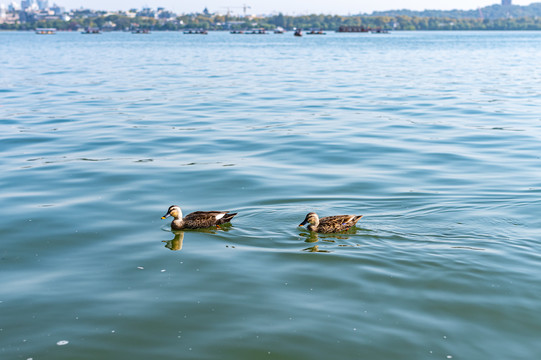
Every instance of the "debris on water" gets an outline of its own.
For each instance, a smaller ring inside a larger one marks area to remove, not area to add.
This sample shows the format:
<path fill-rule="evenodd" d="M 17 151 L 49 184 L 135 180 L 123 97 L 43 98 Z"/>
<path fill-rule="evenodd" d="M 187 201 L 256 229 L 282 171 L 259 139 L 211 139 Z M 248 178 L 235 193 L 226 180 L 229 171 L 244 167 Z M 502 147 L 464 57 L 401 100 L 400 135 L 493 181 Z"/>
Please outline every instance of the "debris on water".
<path fill-rule="evenodd" d="M 66 345 L 70 342 L 66 340 L 61 340 L 56 343 L 59 347 L 60 346 Z"/>

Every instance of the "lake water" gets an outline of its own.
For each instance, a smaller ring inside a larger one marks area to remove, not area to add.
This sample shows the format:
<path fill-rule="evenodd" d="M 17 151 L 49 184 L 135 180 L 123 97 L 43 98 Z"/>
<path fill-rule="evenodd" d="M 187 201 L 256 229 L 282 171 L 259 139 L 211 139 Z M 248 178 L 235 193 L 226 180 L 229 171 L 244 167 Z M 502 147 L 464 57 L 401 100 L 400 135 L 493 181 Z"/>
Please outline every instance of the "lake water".
<path fill-rule="evenodd" d="M 394 32 L 390 34 L 329 34 L 322 36 L 208 34 L 204 36 L 170 32 L 135 35 L 128 33 L 36 35 L 30 32 L 0 32 L 0 130 L 1 147 L 0 202 L 0 357 L 4 359 L 413 359 L 541 359 L 541 66 L 541 32 Z M 239 212 L 231 225 L 220 230 L 171 232 L 168 221 L 159 219 L 173 203 L 181 206 L 185 214 L 197 210 L 228 210 Z M 321 215 L 364 214 L 356 229 L 337 235 L 314 235 L 297 226 L 311 210 Z"/>

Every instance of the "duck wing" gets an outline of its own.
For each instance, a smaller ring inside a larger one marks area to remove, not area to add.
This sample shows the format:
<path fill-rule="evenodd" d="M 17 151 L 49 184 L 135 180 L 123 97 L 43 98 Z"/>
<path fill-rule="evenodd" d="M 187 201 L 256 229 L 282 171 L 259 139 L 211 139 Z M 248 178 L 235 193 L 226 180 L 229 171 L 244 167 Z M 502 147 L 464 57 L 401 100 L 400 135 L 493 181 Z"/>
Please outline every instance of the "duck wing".
<path fill-rule="evenodd" d="M 210 227 L 222 224 L 230 221 L 237 213 L 230 214 L 229 211 L 197 211 L 189 214 L 184 217 L 184 228 L 203 228 Z"/>
<path fill-rule="evenodd" d="M 323 232 L 338 232 L 347 230 L 355 225 L 362 215 L 338 215 L 332 216 L 324 217 L 320 219 L 320 223 L 318 227 Z"/>

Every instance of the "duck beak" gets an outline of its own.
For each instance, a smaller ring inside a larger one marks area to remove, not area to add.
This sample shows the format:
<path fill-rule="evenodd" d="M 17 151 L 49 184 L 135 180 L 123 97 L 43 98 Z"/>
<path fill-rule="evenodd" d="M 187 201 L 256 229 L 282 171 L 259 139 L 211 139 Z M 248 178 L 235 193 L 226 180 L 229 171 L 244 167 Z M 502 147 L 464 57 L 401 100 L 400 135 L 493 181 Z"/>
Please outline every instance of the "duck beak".
<path fill-rule="evenodd" d="M 166 214 L 165 215 L 161 217 L 161 219 L 165 219 L 169 216 L 171 215 L 168 213 Z"/>
<path fill-rule="evenodd" d="M 301 227 L 305 225 L 307 222 L 305 219 L 301 224 L 297 225 Z"/>

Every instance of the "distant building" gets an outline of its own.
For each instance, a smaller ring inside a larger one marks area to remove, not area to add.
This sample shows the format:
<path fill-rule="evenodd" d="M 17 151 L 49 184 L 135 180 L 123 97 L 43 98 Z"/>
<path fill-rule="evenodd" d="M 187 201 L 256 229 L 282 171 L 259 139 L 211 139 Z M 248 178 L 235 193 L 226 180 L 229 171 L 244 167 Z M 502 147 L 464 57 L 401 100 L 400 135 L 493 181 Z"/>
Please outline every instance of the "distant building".
<path fill-rule="evenodd" d="M 26 10 L 30 8 L 32 6 L 33 2 L 32 0 L 22 0 L 21 3 L 21 8 L 22 10 Z"/>
<path fill-rule="evenodd" d="M 64 7 L 61 7 L 55 4 L 49 9 L 54 12 L 55 15 L 61 15 L 65 13 L 66 12 Z"/>
<path fill-rule="evenodd" d="M 512 4 L 512 0 L 502 0 L 502 6 L 511 6 Z"/>
<path fill-rule="evenodd" d="M 137 12 L 137 16 L 143 17 L 156 18 L 156 14 L 155 10 L 152 9 L 147 7 L 148 8 L 143 8 L 141 11 Z"/>
<path fill-rule="evenodd" d="M 16 24 L 20 22 L 20 17 L 18 12 L 14 12 L 16 13 L 5 13 L 2 15 L 0 15 L 0 24 Z"/>
<path fill-rule="evenodd" d="M 49 0 L 37 0 L 37 3 L 39 10 L 44 10 L 49 8 L 48 1 Z"/>
<path fill-rule="evenodd" d="M 9 4 L 8 8 L 8 12 L 12 12 L 19 11 L 21 9 L 20 5 L 19 5 L 13 1 Z"/>

